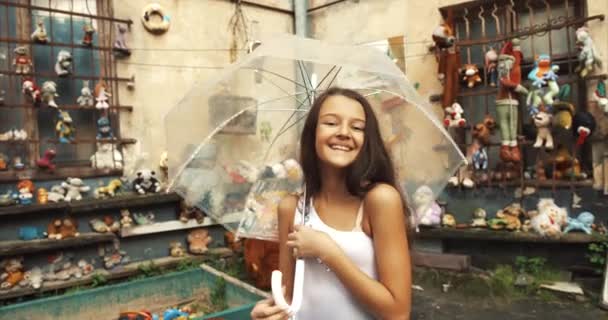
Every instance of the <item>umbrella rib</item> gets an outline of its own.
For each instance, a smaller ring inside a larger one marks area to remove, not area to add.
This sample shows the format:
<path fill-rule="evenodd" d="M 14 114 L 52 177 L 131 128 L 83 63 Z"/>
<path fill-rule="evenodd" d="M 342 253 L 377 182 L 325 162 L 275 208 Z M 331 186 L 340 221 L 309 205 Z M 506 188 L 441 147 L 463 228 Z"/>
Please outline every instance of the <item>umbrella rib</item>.
<path fill-rule="evenodd" d="M 301 60 L 297 60 L 297 64 L 300 70 L 300 74 L 304 80 L 305 88 L 309 104 L 313 103 L 310 97 L 310 96 L 308 83 L 306 81 L 307 77 L 304 72 Z M 312 89 L 312 86 L 309 87 Z"/>
<path fill-rule="evenodd" d="M 289 96 L 293 95 L 291 94 L 286 90 L 281 87 L 265 75 L 261 74 L 262 78 L 268 81 L 277 88 L 288 95 Z M 294 95 L 293 93 L 294 99 L 296 99 L 299 103 L 303 104 L 304 102 L 301 101 L 296 98 L 294 98 L 303 93 L 295 93 Z"/>
<path fill-rule="evenodd" d="M 342 68 L 343 67 L 339 67 L 339 68 L 334 75 L 334 76 L 330 82 L 328 86 L 328 89 L 333 84 L 337 77 L 340 72 L 341 72 Z"/>
<path fill-rule="evenodd" d="M 255 68 L 255 70 L 259 72 L 263 72 L 271 74 L 288 81 L 298 86 L 307 90 L 307 88 L 305 84 L 304 85 L 286 77 L 274 72 L 263 69 L 259 69 Z M 253 67 L 252 69 L 254 69 Z"/>
<path fill-rule="evenodd" d="M 322 84 L 335 69 L 336 67 L 336 65 L 334 65 L 326 74 L 317 85 L 315 89 L 315 93 L 316 93 L 318 88 L 320 88 Z"/>

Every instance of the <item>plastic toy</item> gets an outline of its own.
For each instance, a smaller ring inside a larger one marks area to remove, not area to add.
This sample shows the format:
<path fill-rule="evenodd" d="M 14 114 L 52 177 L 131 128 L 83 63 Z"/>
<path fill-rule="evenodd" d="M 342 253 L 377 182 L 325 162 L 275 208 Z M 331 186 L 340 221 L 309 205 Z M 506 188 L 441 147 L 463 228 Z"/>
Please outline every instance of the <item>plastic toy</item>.
<path fill-rule="evenodd" d="M 602 62 L 597 50 L 594 45 L 593 41 L 589 33 L 589 29 L 585 27 L 581 27 L 576 30 L 577 44 L 580 51 L 578 57 L 580 65 L 577 67 L 576 72 L 579 72 L 580 77 L 584 78 L 590 73 L 592 72 L 595 67 L 601 68 Z"/>
<path fill-rule="evenodd" d="M 56 83 L 52 81 L 45 81 L 42 86 L 41 95 L 41 97 L 42 101 L 46 102 L 49 107 L 58 108 L 58 107 L 54 99 L 59 95 L 56 92 Z"/>
<path fill-rule="evenodd" d="M 88 192 L 90 189 L 90 187 L 85 185 L 83 181 L 79 178 L 74 178 L 68 177 L 65 182 L 62 182 L 61 186 L 66 190 L 66 194 L 64 200 L 68 202 L 75 200 L 81 200 L 82 198 L 81 192 Z"/>
<path fill-rule="evenodd" d="M 48 43 L 49 39 L 45 28 L 44 22 L 40 19 L 37 23 L 37 26 L 35 30 L 31 35 L 31 39 L 36 42 L 39 43 L 44 44 Z"/>
<path fill-rule="evenodd" d="M 15 57 L 13 60 L 13 65 L 15 66 L 17 74 L 27 74 L 31 73 L 33 66 L 32 60 L 30 58 L 27 53 L 27 48 L 24 46 L 19 46 L 14 49 Z"/>
<path fill-rule="evenodd" d="M 70 115 L 67 111 L 60 111 L 58 115 L 58 120 L 55 127 L 56 132 L 60 143 L 69 143 L 75 140 L 74 139 L 75 129 L 73 125 L 73 121 Z"/>
<path fill-rule="evenodd" d="M 35 189 L 33 182 L 30 180 L 21 180 L 17 185 L 18 194 L 13 195 L 13 196 L 17 201 L 19 204 L 24 205 L 28 205 L 32 204 L 33 200 L 33 193 Z"/>
<path fill-rule="evenodd" d="M 152 193 L 156 193 L 160 191 L 161 187 L 159 182 L 155 176 L 155 171 L 147 169 L 142 169 L 137 172 L 137 178 L 133 182 L 133 190 L 140 194 Z"/>
<path fill-rule="evenodd" d="M 207 229 L 196 229 L 189 232 L 187 239 L 189 244 L 189 252 L 193 254 L 203 254 L 208 250 L 208 246 L 211 242 L 213 240 L 211 236 L 209 236 Z"/>
<path fill-rule="evenodd" d="M 593 214 L 589 212 L 585 211 L 580 213 L 577 218 L 568 217 L 568 223 L 566 227 L 563 231 L 564 234 L 569 232 L 573 230 L 580 230 L 588 234 L 592 234 L 592 228 L 595 218 Z"/>
<path fill-rule="evenodd" d="M 92 24 L 88 23 L 85 23 L 83 27 L 83 31 L 84 33 L 83 38 L 81 43 L 86 46 L 92 46 L 93 42 L 93 38 L 94 36 L 95 30 Z"/>
<path fill-rule="evenodd" d="M 37 160 L 36 163 L 37 167 L 41 169 L 45 169 L 53 173 L 56 167 L 56 166 L 54 162 L 54 159 L 56 155 L 56 151 L 53 149 L 46 149 L 44 153 L 43 157 Z"/>
<path fill-rule="evenodd" d="M 72 73 L 72 56 L 70 52 L 65 50 L 60 50 L 58 53 L 57 57 L 57 61 L 55 65 L 55 71 L 58 76 L 66 76 Z"/>
<path fill-rule="evenodd" d="M 90 88 L 89 87 L 89 83 L 88 79 L 83 81 L 83 86 L 81 90 L 81 95 L 78 97 L 77 102 L 80 106 L 85 107 L 93 107 L 94 105 L 94 98 Z"/>

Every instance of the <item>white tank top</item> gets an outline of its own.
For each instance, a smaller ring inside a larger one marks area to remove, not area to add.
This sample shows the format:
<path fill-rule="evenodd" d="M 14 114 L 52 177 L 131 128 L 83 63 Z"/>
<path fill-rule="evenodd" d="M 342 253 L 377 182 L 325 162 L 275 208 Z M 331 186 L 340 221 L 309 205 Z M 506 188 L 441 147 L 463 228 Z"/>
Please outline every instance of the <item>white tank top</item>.
<path fill-rule="evenodd" d="M 296 320 L 349 319 L 347 320 L 373 319 L 373 317 L 365 311 L 340 281 L 337 276 L 316 258 L 305 259 L 304 288 L 302 306 L 296 317 L 291 319 Z M 365 273 L 373 279 L 378 279 L 376 268 L 373 241 L 361 228 L 361 224 L 363 216 L 363 202 L 358 211 L 355 226 L 352 231 L 339 231 L 325 224 L 317 214 L 311 200 L 308 219 L 306 225 L 316 230 L 325 232 L 338 244 L 349 258 Z M 294 223 L 299 224 L 302 216 L 303 202 L 302 197 L 297 207 Z"/>

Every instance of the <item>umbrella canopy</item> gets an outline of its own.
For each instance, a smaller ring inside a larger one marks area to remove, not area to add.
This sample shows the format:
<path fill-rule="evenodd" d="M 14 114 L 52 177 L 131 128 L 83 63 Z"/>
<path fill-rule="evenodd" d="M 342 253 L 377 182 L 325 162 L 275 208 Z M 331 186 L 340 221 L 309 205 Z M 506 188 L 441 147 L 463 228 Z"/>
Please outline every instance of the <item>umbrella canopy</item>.
<path fill-rule="evenodd" d="M 278 236 L 276 211 L 279 200 L 287 194 L 301 192 L 302 174 L 297 162 L 301 130 L 308 111 L 316 96 L 329 87 L 336 86 L 356 90 L 369 99 L 379 122 L 382 135 L 392 157 L 400 186 L 407 200 L 422 186 L 428 186 L 436 197 L 459 166 L 465 163 L 465 158 L 433 112 L 431 106 L 422 99 L 405 76 L 389 57 L 375 48 L 331 45 L 320 41 L 287 35 L 282 35 L 265 42 L 252 53 L 237 63 L 228 67 L 208 83 L 196 83 L 188 95 L 164 117 L 169 157 L 170 190 L 179 193 L 189 204 L 199 208 L 241 236 L 272 240 L 276 240 Z"/>

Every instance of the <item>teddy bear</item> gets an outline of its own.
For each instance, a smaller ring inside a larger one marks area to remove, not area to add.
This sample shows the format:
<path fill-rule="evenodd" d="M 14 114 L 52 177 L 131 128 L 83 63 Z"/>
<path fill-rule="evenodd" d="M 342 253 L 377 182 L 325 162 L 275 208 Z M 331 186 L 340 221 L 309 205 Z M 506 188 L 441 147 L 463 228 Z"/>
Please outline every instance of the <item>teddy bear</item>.
<path fill-rule="evenodd" d="M 133 190 L 140 194 L 152 193 L 156 193 L 160 191 L 161 187 L 159 182 L 155 176 L 155 171 L 147 169 L 142 169 L 137 172 L 137 178 L 133 182 Z"/>
<path fill-rule="evenodd" d="M 51 81 L 45 81 L 42 86 L 41 93 L 41 97 L 42 101 L 46 102 L 49 107 L 58 108 L 58 107 L 54 99 L 59 95 L 56 93 L 56 89 L 57 85 L 55 82 Z"/>
<path fill-rule="evenodd" d="M 71 238 L 74 237 L 78 237 L 80 234 L 77 230 L 78 225 L 76 220 L 75 220 L 71 218 L 64 218 L 59 229 L 59 232 L 61 236 L 61 239 Z"/>
<path fill-rule="evenodd" d="M 58 76 L 66 76 L 68 75 L 73 71 L 71 70 L 72 66 L 72 56 L 70 52 L 66 50 L 60 50 L 58 53 L 57 57 L 57 61 L 55 65 L 55 72 L 56 72 Z"/>
<path fill-rule="evenodd" d="M 79 178 L 74 178 L 68 177 L 65 182 L 62 182 L 61 186 L 66 190 L 66 194 L 64 198 L 65 201 L 69 202 L 73 200 L 81 200 L 82 198 L 81 192 L 88 192 L 90 189 L 90 187 L 85 185 L 83 181 Z"/>
<path fill-rule="evenodd" d="M 20 286 L 25 287 L 30 287 L 34 289 L 40 289 L 45 279 L 44 278 L 42 271 L 39 267 L 35 267 L 25 272 L 23 280 L 19 283 Z"/>
<path fill-rule="evenodd" d="M 552 121 L 552 115 L 541 108 L 533 117 L 533 121 L 537 129 L 537 133 L 536 140 L 534 144 L 534 148 L 540 148 L 544 146 L 547 149 L 553 149 L 553 139 L 550 128 Z"/>
<path fill-rule="evenodd" d="M 33 103 L 37 107 L 41 101 L 41 92 L 33 80 L 29 79 L 25 79 L 22 83 L 22 92 L 25 96 L 29 102 Z"/>
<path fill-rule="evenodd" d="M 569 150 L 565 145 L 561 145 L 554 154 L 552 158 L 552 162 L 554 163 L 553 178 L 554 179 L 570 178 L 573 174 L 575 179 L 586 178 L 586 174 L 582 172 L 580 163 L 578 159 L 572 156 Z"/>
<path fill-rule="evenodd" d="M 60 232 L 62 224 L 62 220 L 60 219 L 54 219 L 48 224 L 47 229 L 47 237 L 50 239 L 56 239 L 58 240 L 62 238 L 62 236 Z"/>
<path fill-rule="evenodd" d="M 540 198 L 537 207 L 539 212 L 546 213 L 553 222 L 558 225 L 561 231 L 567 225 L 568 217 L 567 209 L 557 206 L 552 198 Z"/>
<path fill-rule="evenodd" d="M 91 90 L 89 86 L 89 82 L 88 80 L 84 80 L 83 82 L 83 86 L 81 90 L 81 95 L 78 97 L 76 102 L 82 107 L 93 107 L 94 103 L 94 98 Z"/>
<path fill-rule="evenodd" d="M 34 42 L 44 44 L 48 43 L 49 39 L 46 30 L 44 23 L 41 19 L 37 22 L 37 26 L 32 34 L 31 33 L 31 38 Z"/>
<path fill-rule="evenodd" d="M 467 84 L 468 88 L 472 88 L 477 84 L 482 82 L 482 80 L 479 74 L 479 70 L 477 66 L 474 64 L 465 64 L 463 67 L 463 72 L 464 76 L 462 80 L 467 82 Z"/>
<path fill-rule="evenodd" d="M 170 256 L 173 257 L 181 257 L 185 255 L 185 253 L 182 247 L 182 243 L 178 241 L 172 241 L 170 244 Z"/>
<path fill-rule="evenodd" d="M 23 257 L 16 257 L 3 260 L 0 264 L 0 268 L 4 269 L 0 276 L 0 282 L 1 280 L 0 288 L 5 290 L 12 288 L 19 283 L 24 279 L 24 275 L 22 261 L 23 263 Z"/>
<path fill-rule="evenodd" d="M 130 215 L 130 211 L 127 209 L 121 209 L 120 212 L 121 216 L 120 223 L 123 228 L 130 228 L 133 224 L 133 220 Z"/>
<path fill-rule="evenodd" d="M 450 106 L 446 107 L 444 110 L 445 115 L 444 120 L 444 125 L 447 127 L 464 127 L 466 124 L 466 120 L 463 116 L 464 111 L 462 107 L 459 103 L 455 102 Z"/>
<path fill-rule="evenodd" d="M 99 143 L 97 150 L 90 158 L 92 167 L 99 169 L 122 169 L 123 165 L 123 158 L 122 154 L 115 146 L 110 143 Z"/>
<path fill-rule="evenodd" d="M 184 201 L 180 204 L 181 208 L 179 216 L 179 220 L 184 223 L 186 223 L 191 219 L 195 219 L 199 225 L 200 224 L 203 223 L 205 215 L 204 215 L 202 211 L 194 207 L 188 207 Z"/>
<path fill-rule="evenodd" d="M 490 229 L 496 230 L 500 230 L 505 229 L 511 231 L 517 231 L 521 229 L 522 224 L 520 218 L 525 213 L 519 203 L 513 203 L 504 208 L 500 210 L 496 213 L 496 218 L 491 219 L 487 222 Z"/>
<path fill-rule="evenodd" d="M 196 229 L 191 231 L 188 235 L 187 240 L 189 244 L 189 252 L 195 254 L 204 254 L 208 249 L 208 245 L 212 242 L 212 237 L 208 235 L 208 230 L 204 229 Z"/>
<path fill-rule="evenodd" d="M 27 48 L 26 46 L 18 46 L 13 50 L 15 57 L 13 60 L 13 65 L 15 66 L 17 74 L 29 74 L 33 67 L 32 61 L 28 55 Z"/>
<path fill-rule="evenodd" d="M 434 196 L 430 187 L 423 185 L 416 190 L 413 196 L 413 202 L 415 209 L 414 221 L 413 225 L 418 229 L 419 226 L 440 226 L 441 222 L 442 209 L 434 200 Z"/>
<path fill-rule="evenodd" d="M 47 195 L 47 198 L 49 202 L 53 202 L 55 203 L 66 200 L 65 199 L 65 189 L 60 185 L 53 185 Z"/>

